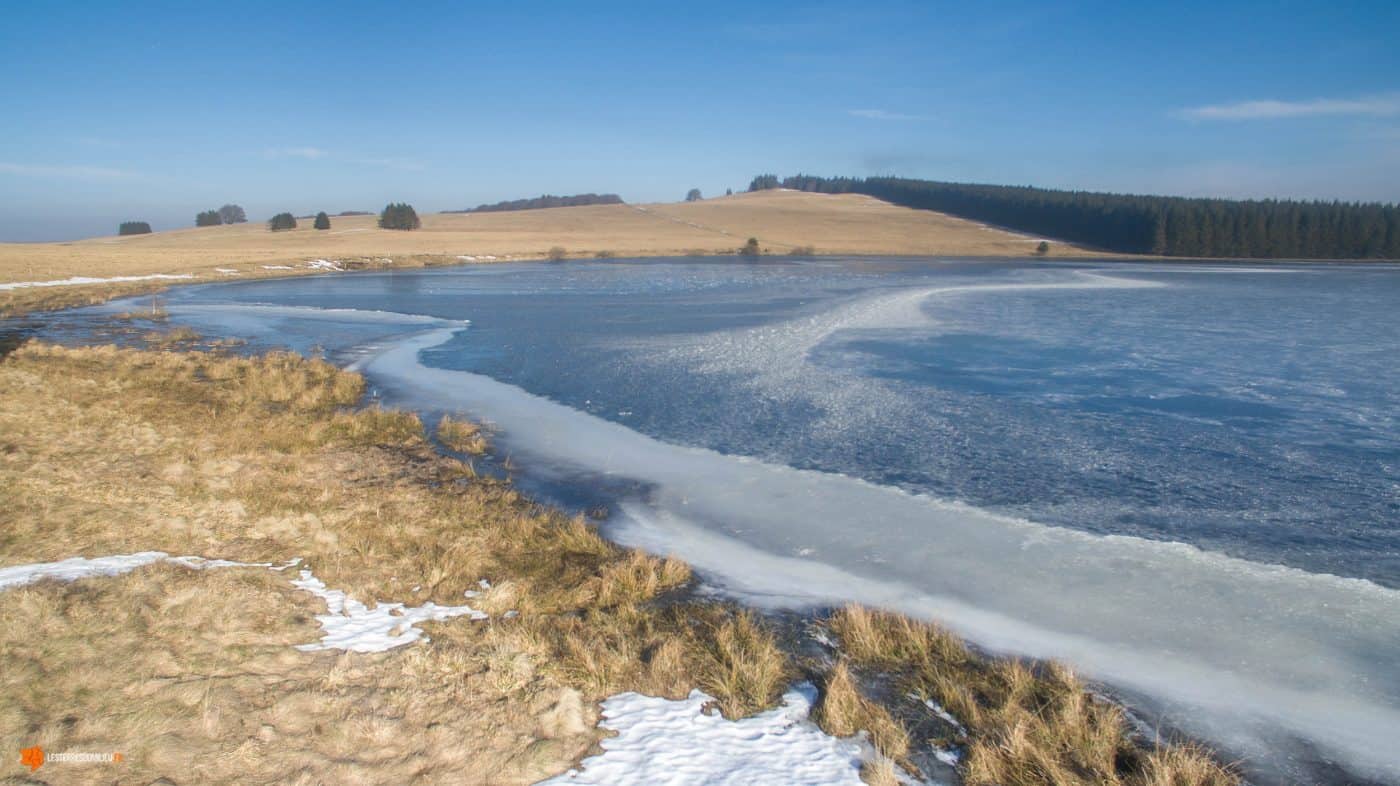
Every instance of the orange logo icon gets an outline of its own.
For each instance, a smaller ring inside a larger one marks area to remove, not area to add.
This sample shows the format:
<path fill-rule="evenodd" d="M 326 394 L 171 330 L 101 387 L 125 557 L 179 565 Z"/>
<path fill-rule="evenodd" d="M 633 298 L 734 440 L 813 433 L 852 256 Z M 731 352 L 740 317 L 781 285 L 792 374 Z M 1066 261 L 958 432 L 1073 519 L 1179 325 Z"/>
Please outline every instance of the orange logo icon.
<path fill-rule="evenodd" d="M 42 748 L 38 746 L 27 748 L 21 750 L 20 764 L 30 767 L 32 773 L 44 764 L 45 756 Z"/>

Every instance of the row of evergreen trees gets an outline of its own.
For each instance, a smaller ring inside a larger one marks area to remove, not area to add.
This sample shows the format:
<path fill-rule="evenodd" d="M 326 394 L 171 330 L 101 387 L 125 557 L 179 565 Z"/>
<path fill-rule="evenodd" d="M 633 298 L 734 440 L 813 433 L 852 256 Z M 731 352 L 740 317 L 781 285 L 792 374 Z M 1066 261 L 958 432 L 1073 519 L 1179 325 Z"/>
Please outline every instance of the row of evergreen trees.
<path fill-rule="evenodd" d="M 378 226 L 385 229 L 406 230 L 414 230 L 420 228 L 421 222 L 413 207 L 406 203 L 389 203 L 379 215 Z M 283 231 L 297 228 L 297 218 L 291 213 L 286 212 L 275 215 L 268 221 L 269 231 Z M 324 210 L 316 214 L 313 221 L 313 228 L 317 230 L 329 230 L 331 226 L 330 216 Z M 368 214 L 361 211 L 349 211 L 339 214 L 343 216 Z"/>
<path fill-rule="evenodd" d="M 420 228 L 421 222 L 413 207 L 406 203 L 389 203 L 381 213 L 378 222 L 378 226 L 383 229 L 406 230 L 415 230 Z"/>
<path fill-rule="evenodd" d="M 1279 200 L 1235 200 L 1148 196 L 943 182 L 890 177 L 833 178 L 799 175 L 780 180 L 772 174 L 755 177 L 749 191 L 781 187 L 823 193 L 861 193 L 904 206 L 932 210 L 1119 252 L 1199 257 L 1330 259 L 1400 259 L 1400 206 L 1393 204 Z"/>
<path fill-rule="evenodd" d="M 126 221 L 119 224 L 119 235 L 125 235 L 148 234 L 152 232 L 150 224 L 144 221 Z"/>
<path fill-rule="evenodd" d="M 198 227 L 216 226 L 226 224 L 246 223 L 247 219 L 244 209 L 240 206 L 235 204 L 227 204 L 217 209 L 204 211 L 197 214 L 195 224 Z"/>
<path fill-rule="evenodd" d="M 506 201 L 490 204 L 484 204 L 472 209 L 441 211 L 445 213 L 497 212 L 604 204 L 623 204 L 622 198 L 616 194 L 607 194 L 587 193 L 569 196 L 543 195 L 539 197 Z"/>

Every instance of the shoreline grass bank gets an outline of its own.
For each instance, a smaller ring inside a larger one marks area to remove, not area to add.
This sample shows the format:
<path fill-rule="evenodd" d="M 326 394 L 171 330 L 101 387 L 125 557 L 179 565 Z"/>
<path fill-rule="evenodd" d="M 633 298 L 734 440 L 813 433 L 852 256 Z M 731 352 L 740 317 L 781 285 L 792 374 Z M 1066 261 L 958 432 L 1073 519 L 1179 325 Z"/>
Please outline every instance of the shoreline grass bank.
<path fill-rule="evenodd" d="M 526 500 L 513 486 L 435 450 L 429 433 L 472 454 L 487 448 L 473 425 L 454 418 L 427 428 L 414 413 L 363 406 L 364 380 L 324 362 L 279 352 L 247 357 L 190 349 L 187 335 L 169 351 L 24 344 L 0 363 L 0 566 L 151 551 L 278 565 L 299 556 L 321 581 L 367 603 L 470 604 L 490 617 L 423 623 L 430 641 L 380 653 L 303 652 L 295 646 L 317 640 L 321 603 L 267 569 L 203 571 L 157 562 L 122 575 L 4 589 L 0 615 L 0 737 L 59 750 L 122 750 L 126 775 L 147 780 L 354 782 L 405 781 L 528 783 L 566 771 L 598 744 L 596 702 L 626 690 L 678 699 L 701 687 L 731 719 L 773 706 L 792 681 L 806 677 L 820 687 L 816 722 L 838 737 L 865 731 L 880 754 L 864 773 L 869 783 L 889 783 L 929 745 L 962 755 L 959 771 L 969 784 L 1232 784 L 1237 778 L 1190 745 L 1147 750 L 1133 742 L 1117 708 L 1096 700 L 1063 668 L 983 658 L 932 625 L 851 607 L 824 622 L 839 644 L 834 658 L 805 656 L 782 647 L 770 621 L 735 605 L 695 598 L 687 565 L 609 544 L 589 521 Z M 895 716 L 865 688 L 860 676 L 878 675 L 927 702 L 927 724 Z"/>

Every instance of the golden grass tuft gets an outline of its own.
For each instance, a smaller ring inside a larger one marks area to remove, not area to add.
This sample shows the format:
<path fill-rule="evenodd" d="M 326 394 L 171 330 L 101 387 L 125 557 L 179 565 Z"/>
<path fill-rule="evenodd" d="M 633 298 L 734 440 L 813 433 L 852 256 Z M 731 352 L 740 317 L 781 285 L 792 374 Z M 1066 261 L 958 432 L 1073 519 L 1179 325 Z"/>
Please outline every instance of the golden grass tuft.
<path fill-rule="evenodd" d="M 1120 786 L 1232 786 L 1239 783 L 1239 776 L 1196 746 L 1173 746 L 1147 752 L 1132 741 L 1121 708 L 1093 696 L 1067 666 L 1051 663 L 1035 669 L 1016 659 L 990 659 L 972 653 L 952 635 L 937 626 L 894 614 L 849 605 L 834 614 L 829 623 L 853 661 L 898 674 L 905 690 L 936 700 L 966 726 L 970 734 L 962 767 L 963 780 L 970 786 L 1099 785 Z"/>
<path fill-rule="evenodd" d="M 822 689 L 820 701 L 815 713 L 815 720 L 822 729 L 835 736 L 849 737 L 863 730 L 868 732 L 871 743 L 884 758 L 900 763 L 907 763 L 910 746 L 909 736 L 901 724 L 893 718 L 885 708 L 863 696 L 856 685 L 845 660 L 837 663 L 826 676 Z"/>
<path fill-rule="evenodd" d="M 717 624 L 711 623 L 699 638 L 698 644 L 705 650 L 700 677 L 700 685 L 718 700 L 721 711 L 729 718 L 742 717 L 758 709 L 770 706 L 777 700 L 792 674 L 786 654 L 779 648 L 771 634 L 759 625 L 752 613 L 745 610 L 728 615 Z"/>
<path fill-rule="evenodd" d="M 166 331 L 152 331 L 145 334 L 142 339 L 152 347 L 166 349 L 189 344 L 198 340 L 202 337 L 198 332 L 186 326 L 180 326 Z"/>
<path fill-rule="evenodd" d="M 437 423 L 436 438 L 452 451 L 480 456 L 486 452 L 488 444 L 478 425 L 462 419 L 455 418 L 445 414 Z"/>
<path fill-rule="evenodd" d="M 887 758 L 879 758 L 862 765 L 860 776 L 863 782 L 870 786 L 899 786 L 902 782 L 899 777 L 895 763 Z"/>
<path fill-rule="evenodd" d="M 416 413 L 372 407 L 354 412 L 338 413 L 332 419 L 329 432 L 333 439 L 343 440 L 353 445 L 377 446 L 412 446 L 421 443 L 424 438 L 423 424 Z"/>

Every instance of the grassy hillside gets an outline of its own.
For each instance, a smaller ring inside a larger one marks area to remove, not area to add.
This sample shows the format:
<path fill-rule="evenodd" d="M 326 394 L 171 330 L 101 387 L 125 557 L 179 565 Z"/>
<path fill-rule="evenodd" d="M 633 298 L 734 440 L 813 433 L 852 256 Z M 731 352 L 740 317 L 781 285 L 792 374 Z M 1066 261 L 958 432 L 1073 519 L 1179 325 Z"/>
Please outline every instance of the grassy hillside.
<path fill-rule="evenodd" d="M 542 258 L 551 247 L 562 246 L 574 257 L 609 252 L 617 255 L 711 253 L 732 251 L 753 235 L 775 253 L 786 253 L 796 246 L 814 246 L 818 253 L 916 254 L 991 256 L 1028 256 L 1037 244 L 1030 238 L 931 212 L 903 208 L 860 195 L 824 195 L 772 190 L 696 202 L 643 205 L 605 205 L 497 213 L 423 215 L 423 229 L 412 232 L 379 230 L 374 216 L 333 217 L 331 231 L 316 231 L 304 220 L 296 230 L 272 233 L 260 222 L 58 243 L 0 244 L 0 282 L 157 273 L 214 273 L 219 266 L 249 273 L 248 266 L 319 258 L 483 255 Z M 1066 246 L 1051 253 L 1081 253 Z"/>

